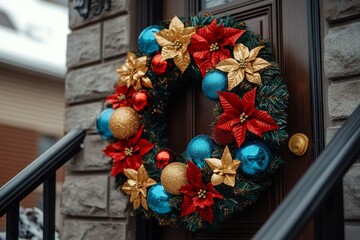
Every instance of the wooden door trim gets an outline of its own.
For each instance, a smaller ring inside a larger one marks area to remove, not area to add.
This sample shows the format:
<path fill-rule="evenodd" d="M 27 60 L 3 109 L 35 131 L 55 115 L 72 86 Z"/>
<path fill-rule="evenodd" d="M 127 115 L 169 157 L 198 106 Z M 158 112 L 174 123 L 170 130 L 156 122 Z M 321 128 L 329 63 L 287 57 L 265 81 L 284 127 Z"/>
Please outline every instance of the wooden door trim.
<path fill-rule="evenodd" d="M 163 0 L 136 0 L 136 29 L 137 33 L 136 36 L 140 35 L 141 30 L 148 26 L 156 24 L 161 21 L 163 20 Z"/>
<path fill-rule="evenodd" d="M 276 0 L 255 0 L 257 1 L 249 0 L 251 1 L 237 2 L 233 2 L 230 6 L 222 7 L 221 6 L 212 8 L 210 9 L 212 14 L 219 16 L 228 16 L 236 18 L 242 19 L 243 16 L 250 17 L 254 17 L 266 15 L 270 15 L 269 31 L 270 35 L 268 40 L 273 44 L 277 44 L 272 46 L 274 51 L 275 56 L 277 60 L 277 62 L 281 62 L 280 44 L 281 34 L 281 29 L 279 25 L 282 21 L 277 21 L 276 16 L 276 12 L 280 12 L 279 6 L 276 2 Z M 241 7 L 244 11 L 240 13 L 236 10 Z M 206 10 L 198 12 L 199 13 L 206 12 Z M 222 14 L 226 11 L 226 15 Z"/>
<path fill-rule="evenodd" d="M 320 5 L 319 0 L 308 1 L 308 10 L 309 48 L 309 54 L 311 94 L 312 115 L 313 141 L 313 154 L 315 160 L 320 154 L 325 146 L 324 114 L 323 107 L 323 95 L 321 49 L 321 42 Z M 334 188 L 332 195 L 327 198 L 315 215 L 315 239 L 325 240 L 328 239 L 340 239 L 344 237 L 344 232 L 343 221 L 344 217 L 343 204 L 343 187 L 342 182 Z M 332 209 L 330 215 L 328 209 Z"/>
<path fill-rule="evenodd" d="M 321 40 L 320 17 L 319 0 L 315 0 L 313 1 L 308 1 L 308 19 L 309 41 L 309 57 L 310 81 L 312 113 L 313 143 L 313 147 L 314 159 L 318 157 L 320 153 L 323 149 L 325 144 L 324 123 L 323 100 L 322 82 L 321 47 Z"/>

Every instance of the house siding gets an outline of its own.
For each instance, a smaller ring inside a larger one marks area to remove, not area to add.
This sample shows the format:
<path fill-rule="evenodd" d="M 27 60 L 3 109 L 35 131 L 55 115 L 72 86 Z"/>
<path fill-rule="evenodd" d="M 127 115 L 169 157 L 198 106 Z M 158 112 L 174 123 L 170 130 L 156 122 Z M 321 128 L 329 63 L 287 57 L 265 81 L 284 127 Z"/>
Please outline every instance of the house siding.
<path fill-rule="evenodd" d="M 41 154 L 51 143 L 50 139 L 54 140 L 63 137 L 64 121 L 64 83 L 62 79 L 53 76 L 45 75 L 34 70 L 24 69 L 15 66 L 4 64 L 0 64 L 0 167 L 0 186 L 2 186 L 22 170 Z M 42 207 L 42 186 L 40 186 L 28 196 L 19 203 L 23 207 Z M 6 226 L 6 216 L 0 217 L 0 231 L 4 231 Z M 61 186 L 63 167 L 57 171 L 57 184 Z M 57 213 L 57 223 L 59 220 Z"/>
<path fill-rule="evenodd" d="M 0 68 L 0 123 L 5 125 L 34 130 L 45 135 L 49 135 L 59 137 L 63 136 L 64 114 L 64 85 L 62 81 L 58 80 L 51 80 L 43 76 L 37 76 L 30 73 L 11 70 Z"/>
<path fill-rule="evenodd" d="M 325 0 L 321 2 L 322 6 L 323 42 L 323 65 L 324 75 L 323 79 L 325 96 L 324 101 L 326 117 L 325 122 L 326 134 L 326 143 L 330 142 L 338 129 L 340 129 L 344 122 L 351 114 L 360 103 L 360 21 L 360 0 Z M 360 233 L 360 189 L 359 185 L 360 175 L 360 161 L 358 160 L 349 170 L 343 179 L 344 193 L 345 238 L 349 240 L 359 239 Z"/>

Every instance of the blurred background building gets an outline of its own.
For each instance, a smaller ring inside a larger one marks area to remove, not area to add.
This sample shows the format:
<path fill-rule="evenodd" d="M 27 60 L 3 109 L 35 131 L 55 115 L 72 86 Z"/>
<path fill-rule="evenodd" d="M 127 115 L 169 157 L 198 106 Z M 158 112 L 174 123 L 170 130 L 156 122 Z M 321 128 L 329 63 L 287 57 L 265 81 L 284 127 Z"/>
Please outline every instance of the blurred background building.
<path fill-rule="evenodd" d="M 66 72 L 66 36 L 68 32 L 68 13 L 66 0 L 55 0 L 51 1 L 39 0 L 14 0 L 12 1 L 0 1 L 0 167 L 0 186 L 4 184 L 59 139 L 63 136 L 64 116 L 64 79 Z M 41 207 L 41 187 L 24 200 L 21 205 L 25 207 Z M 0 231 L 4 230 L 4 217 L 0 222 Z M 63 174 L 61 170 L 58 176 L 59 185 L 63 178 Z"/>

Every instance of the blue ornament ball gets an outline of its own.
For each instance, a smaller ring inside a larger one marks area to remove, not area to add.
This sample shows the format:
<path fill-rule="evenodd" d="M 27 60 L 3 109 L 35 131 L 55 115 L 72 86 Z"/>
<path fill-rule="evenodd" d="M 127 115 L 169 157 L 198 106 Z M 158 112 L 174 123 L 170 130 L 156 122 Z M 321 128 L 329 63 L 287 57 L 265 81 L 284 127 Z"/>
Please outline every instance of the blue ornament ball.
<path fill-rule="evenodd" d="M 169 200 L 173 198 L 173 195 L 172 195 L 165 190 L 161 183 L 157 183 L 150 188 L 148 192 L 147 199 L 148 205 L 151 210 L 155 213 L 159 215 L 166 215 L 172 212 L 172 209 L 169 203 Z"/>
<path fill-rule="evenodd" d="M 205 96 L 211 100 L 216 101 L 220 100 L 217 91 L 224 91 L 226 90 L 228 86 L 227 81 L 227 77 L 225 73 L 217 70 L 216 71 L 212 71 L 207 73 L 204 77 L 202 81 L 202 90 Z"/>
<path fill-rule="evenodd" d="M 249 176 L 254 176 L 266 172 L 272 160 L 272 155 L 270 150 L 264 142 L 256 140 L 249 140 L 245 141 L 237 151 L 236 155 L 236 159 L 241 160 L 240 168 L 243 173 Z"/>
<path fill-rule="evenodd" d="M 113 137 L 112 133 L 109 126 L 109 121 L 111 116 L 114 111 L 112 108 L 107 108 L 101 112 L 97 119 L 96 126 L 97 126 L 97 130 L 100 136 L 104 139 L 109 139 Z"/>
<path fill-rule="evenodd" d="M 154 34 L 162 30 L 162 27 L 158 25 L 153 25 L 144 29 L 140 34 L 138 38 L 138 46 L 139 50 L 145 54 L 150 54 L 154 53 L 160 49 L 160 47 L 155 38 L 155 36 Z"/>
<path fill-rule="evenodd" d="M 195 137 L 188 143 L 187 147 L 186 152 L 188 159 L 195 163 L 199 168 L 203 167 L 205 163 L 205 158 L 210 158 L 212 155 L 213 150 L 214 152 L 214 143 L 211 137 L 210 137 L 206 135 L 199 135 Z"/>

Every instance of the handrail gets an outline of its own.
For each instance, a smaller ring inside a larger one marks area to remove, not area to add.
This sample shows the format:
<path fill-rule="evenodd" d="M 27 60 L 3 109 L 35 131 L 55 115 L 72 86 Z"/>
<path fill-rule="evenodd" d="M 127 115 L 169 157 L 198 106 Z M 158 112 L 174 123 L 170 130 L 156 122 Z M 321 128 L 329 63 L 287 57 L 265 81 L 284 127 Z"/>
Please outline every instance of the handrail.
<path fill-rule="evenodd" d="M 83 141 L 86 134 L 85 130 L 80 129 L 78 130 L 72 130 L 44 153 L 25 168 L 3 186 L 0 189 L 0 217 L 7 213 L 6 224 L 6 240 L 18 240 L 19 232 L 19 202 L 23 199 L 38 187 L 42 183 L 44 183 L 43 202 L 44 213 L 43 218 L 43 240 L 54 240 L 55 234 L 55 210 L 56 176 L 56 170 L 62 166 L 77 153 L 81 150 Z"/>
<path fill-rule="evenodd" d="M 346 172 L 355 161 L 360 153 L 360 104 L 350 117 L 317 159 L 293 188 L 284 200 L 253 238 L 256 240 L 263 240 L 274 239 L 278 240 L 287 239 L 295 239 L 311 218 L 322 203 L 329 195 L 333 189 L 339 183 Z"/>
<path fill-rule="evenodd" d="M 85 136 L 85 130 L 72 130 L 50 148 L 4 185 L 0 189 L 0 216 L 3 216 L 8 210 L 12 203 L 21 201 L 26 196 L 33 191 L 59 168 L 63 165 L 73 156 L 81 150 L 81 145 Z"/>

